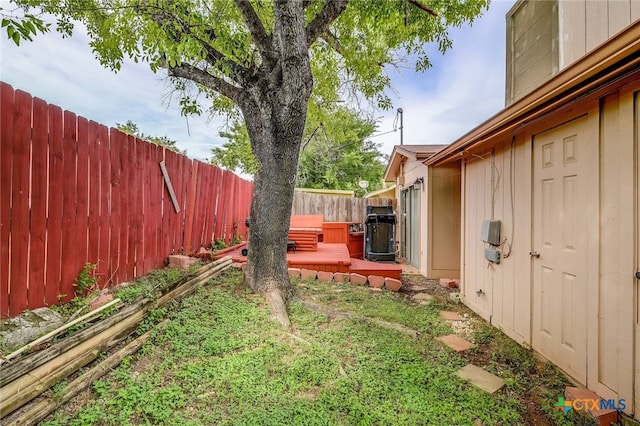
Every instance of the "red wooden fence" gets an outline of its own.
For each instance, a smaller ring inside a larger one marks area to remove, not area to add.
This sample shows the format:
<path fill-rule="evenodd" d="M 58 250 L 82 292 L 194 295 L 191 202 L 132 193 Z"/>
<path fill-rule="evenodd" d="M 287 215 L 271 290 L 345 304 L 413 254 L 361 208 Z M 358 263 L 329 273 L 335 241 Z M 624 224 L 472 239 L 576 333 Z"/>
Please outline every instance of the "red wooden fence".
<path fill-rule="evenodd" d="M 13 316 L 23 311 L 70 300 L 74 294 L 74 281 L 86 262 L 95 264 L 99 287 L 120 283 L 162 267 L 167 255 L 190 252 L 219 238 L 229 243 L 236 236 L 247 236 L 244 220 L 249 214 L 253 184 L 227 171 L 183 156 L 76 115 L 0 82 L 0 317 Z M 179 204 L 179 213 L 173 206 L 159 166 L 160 161 L 164 161 Z"/>

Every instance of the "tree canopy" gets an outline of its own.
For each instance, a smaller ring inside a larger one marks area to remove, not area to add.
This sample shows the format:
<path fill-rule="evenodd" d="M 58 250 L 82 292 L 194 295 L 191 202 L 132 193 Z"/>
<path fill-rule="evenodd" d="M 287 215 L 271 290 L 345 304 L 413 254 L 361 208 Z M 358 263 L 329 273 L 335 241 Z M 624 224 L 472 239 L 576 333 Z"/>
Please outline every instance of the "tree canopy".
<path fill-rule="evenodd" d="M 425 47 L 434 42 L 442 53 L 451 47 L 447 28 L 470 22 L 488 6 L 488 0 L 178 0 L 12 0 L 33 17 L 40 10 L 57 16 L 57 29 L 66 35 L 71 35 L 75 21 L 85 24 L 95 56 L 106 67 L 118 70 L 125 57 L 148 63 L 153 72 L 164 68 L 180 95 L 180 103 L 184 114 L 211 111 L 242 114 L 258 166 L 254 181 L 248 258 L 245 277 L 249 286 L 266 297 L 277 319 L 285 326 L 290 326 L 284 303 L 292 291 L 287 271 L 286 254 L 288 229 L 299 157 L 308 111 L 320 110 L 341 100 L 354 104 L 366 98 L 377 108 L 390 108 L 388 66 L 403 66 L 410 59 L 416 71 L 424 71 L 431 65 Z M 12 22 L 21 22 L 19 16 L 11 15 Z"/>

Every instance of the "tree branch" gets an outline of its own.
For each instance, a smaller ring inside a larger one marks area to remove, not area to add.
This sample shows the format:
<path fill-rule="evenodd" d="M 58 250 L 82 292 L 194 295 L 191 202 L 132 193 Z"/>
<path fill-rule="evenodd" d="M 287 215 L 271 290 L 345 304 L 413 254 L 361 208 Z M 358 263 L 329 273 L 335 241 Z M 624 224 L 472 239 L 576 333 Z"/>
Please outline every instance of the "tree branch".
<path fill-rule="evenodd" d="M 213 64 L 218 63 L 230 69 L 230 77 L 241 86 L 246 87 L 249 85 L 250 73 L 249 69 L 246 68 L 234 61 L 227 58 L 221 52 L 214 48 L 207 42 L 194 35 L 191 36 L 203 46 L 207 53 L 207 60 Z"/>
<path fill-rule="evenodd" d="M 205 40 L 204 40 L 192 32 L 191 27 L 178 17 L 157 6 L 151 6 L 145 2 L 144 6 L 145 10 L 149 13 L 154 21 L 162 28 L 166 26 L 168 22 L 173 22 L 180 26 L 184 34 L 197 41 L 206 51 L 207 55 L 207 59 L 212 65 L 218 64 L 230 70 L 230 76 L 235 82 L 244 87 L 248 84 L 250 72 L 247 68 L 236 62 L 231 60 Z M 167 35 L 177 43 L 181 41 L 181 33 L 176 34 L 165 31 Z"/>
<path fill-rule="evenodd" d="M 427 7 L 423 5 L 417 0 L 407 0 L 409 3 L 415 6 L 425 12 L 435 17 L 439 16 L 437 14 L 437 13 Z"/>
<path fill-rule="evenodd" d="M 322 9 L 308 25 L 306 29 L 307 43 L 310 46 L 321 35 L 327 30 L 329 26 L 346 8 L 349 0 L 327 0 L 327 1 Z"/>
<path fill-rule="evenodd" d="M 247 26 L 255 42 L 257 47 L 261 53 L 266 54 L 271 50 L 271 37 L 267 34 L 262 22 L 254 9 L 248 0 L 233 0 L 240 11 Z"/>
<path fill-rule="evenodd" d="M 184 78 L 201 85 L 212 89 L 227 97 L 237 103 L 242 93 L 242 89 L 227 82 L 223 79 L 212 75 L 188 63 L 183 63 L 174 67 L 168 67 L 168 75 L 172 77 Z"/>

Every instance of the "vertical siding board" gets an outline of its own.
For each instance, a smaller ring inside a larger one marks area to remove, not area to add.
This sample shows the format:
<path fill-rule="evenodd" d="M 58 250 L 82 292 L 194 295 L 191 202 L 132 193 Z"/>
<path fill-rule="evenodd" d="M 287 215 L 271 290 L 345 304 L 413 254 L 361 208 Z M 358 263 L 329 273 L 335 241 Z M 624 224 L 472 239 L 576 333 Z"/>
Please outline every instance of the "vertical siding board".
<path fill-rule="evenodd" d="M 32 172 L 31 186 L 30 231 L 29 278 L 28 301 L 30 310 L 44 305 L 44 300 L 46 256 L 46 214 L 47 192 L 47 175 L 48 169 L 47 165 L 48 145 L 48 123 L 47 104 L 43 100 L 35 98 L 33 104 L 32 156 L 31 168 Z"/>
<path fill-rule="evenodd" d="M 123 173 L 121 160 L 122 150 L 122 140 L 121 133 L 111 127 L 110 132 L 110 158 L 111 170 L 109 185 L 110 185 L 111 199 L 110 229 L 111 237 L 109 264 L 108 270 L 112 273 L 113 278 L 110 284 L 118 284 L 125 280 L 120 264 L 122 256 L 121 254 L 122 244 L 122 229 L 127 227 L 122 226 L 122 219 L 123 215 L 122 208 L 122 189 Z"/>
<path fill-rule="evenodd" d="M 111 171 L 109 134 L 107 126 L 99 125 L 98 134 L 98 142 L 100 170 L 100 201 L 99 206 L 100 210 L 99 223 L 99 259 L 97 263 L 96 273 L 98 280 L 97 284 L 100 288 L 104 287 L 111 276 L 112 271 L 109 271 L 110 255 L 110 217 L 111 213 L 110 190 L 110 183 L 109 183 Z"/>
<path fill-rule="evenodd" d="M 14 91 L 12 87 L 6 83 L 0 82 L 0 193 L 0 200 L 2 200 L 0 207 L 0 318 L 5 317 L 9 315 L 9 291 L 10 283 L 9 276 L 10 252 L 9 248 L 10 222 L 11 211 L 10 209 L 12 161 L 12 145 L 9 141 L 13 133 L 14 95 Z"/>
<path fill-rule="evenodd" d="M 75 245 L 74 232 L 76 225 L 76 174 L 77 146 L 76 137 L 76 118 L 75 114 L 69 111 L 64 111 L 63 116 L 63 159 L 64 181 L 62 185 L 63 201 L 62 244 L 62 264 L 60 288 L 62 300 L 66 302 L 72 299 L 74 295 L 74 285 L 75 279 L 81 270 L 83 265 L 83 261 L 75 258 Z"/>
<path fill-rule="evenodd" d="M 55 305 L 58 301 L 58 296 L 61 292 L 60 284 L 61 270 L 61 248 L 63 213 L 63 202 L 61 186 L 64 177 L 63 152 L 63 121 L 61 108 L 50 104 L 48 109 L 49 123 L 49 176 L 48 181 L 50 189 L 48 194 L 47 229 L 47 254 L 45 300 L 46 305 Z"/>
<path fill-rule="evenodd" d="M 9 279 L 9 311 L 10 315 L 18 314 L 28 307 L 27 296 L 28 281 L 27 268 L 27 262 L 29 246 L 29 175 L 31 140 L 31 116 L 32 100 L 30 95 L 20 90 L 15 91 L 15 108 L 13 118 L 13 173 L 11 183 L 11 275 Z"/>

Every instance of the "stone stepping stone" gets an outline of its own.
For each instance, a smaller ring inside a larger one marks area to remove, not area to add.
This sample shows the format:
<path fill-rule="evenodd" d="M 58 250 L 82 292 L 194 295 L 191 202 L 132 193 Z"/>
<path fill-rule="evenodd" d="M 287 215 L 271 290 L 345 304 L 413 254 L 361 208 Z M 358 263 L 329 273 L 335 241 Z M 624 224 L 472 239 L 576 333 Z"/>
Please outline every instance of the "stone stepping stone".
<path fill-rule="evenodd" d="M 463 321 L 467 319 L 463 317 L 458 314 L 458 313 L 450 311 L 440 311 L 439 314 L 440 317 L 446 320 L 453 321 Z"/>
<path fill-rule="evenodd" d="M 483 369 L 472 364 L 469 364 L 456 372 L 456 375 L 461 378 L 467 380 L 472 384 L 490 394 L 494 393 L 503 387 L 505 384 L 504 380 L 488 372 Z"/>
<path fill-rule="evenodd" d="M 476 347 L 476 345 L 454 334 L 443 336 L 435 338 L 457 352 L 462 352 L 470 349 Z"/>

